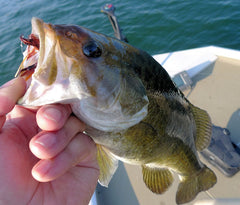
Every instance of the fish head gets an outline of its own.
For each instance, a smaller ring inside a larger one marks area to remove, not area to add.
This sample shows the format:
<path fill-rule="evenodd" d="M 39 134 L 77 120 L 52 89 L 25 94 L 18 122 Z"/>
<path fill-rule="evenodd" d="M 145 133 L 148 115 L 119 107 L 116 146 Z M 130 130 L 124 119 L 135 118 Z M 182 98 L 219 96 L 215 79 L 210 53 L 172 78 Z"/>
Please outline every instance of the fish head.
<path fill-rule="evenodd" d="M 45 23 L 41 20 L 37 18 L 32 18 L 32 36 L 39 39 L 39 48 L 35 48 L 35 54 L 32 55 L 34 45 L 29 45 L 25 52 L 25 58 L 27 58 L 19 70 L 20 76 L 28 76 L 31 70 L 27 71 L 23 68 L 28 68 L 32 65 L 37 64 L 31 77 L 25 77 L 28 85 L 27 94 L 20 100 L 20 104 L 35 105 L 40 105 L 63 100 L 71 99 L 76 97 L 81 98 L 96 94 L 99 87 L 98 83 L 108 77 L 104 75 L 104 70 L 106 70 L 106 65 L 102 66 L 103 63 L 102 58 L 98 58 L 102 53 L 102 47 L 100 43 L 98 43 L 100 40 L 95 37 L 98 35 L 91 37 L 91 32 L 84 28 L 78 26 L 68 25 L 56 25 Z M 116 72 L 112 72 L 111 78 L 119 74 Z M 108 86 L 112 87 L 115 85 L 108 85 Z M 58 97 L 57 93 L 61 94 Z M 58 89 L 61 92 L 57 92 Z"/>
<path fill-rule="evenodd" d="M 102 127 L 102 121 L 112 122 L 113 118 L 115 124 L 126 121 L 128 122 L 132 120 L 132 123 L 127 123 L 126 126 L 137 123 L 134 117 L 137 113 L 138 122 L 146 115 L 146 107 L 148 103 L 145 89 L 140 79 L 128 67 L 130 58 L 128 54 L 131 49 L 135 52 L 134 48 L 130 47 L 126 44 L 117 40 L 76 25 L 55 25 L 43 22 L 40 18 L 32 18 L 32 32 L 28 39 L 21 38 L 23 42 L 28 45 L 24 55 L 24 59 L 18 70 L 17 74 L 25 78 L 27 82 L 27 90 L 24 96 L 20 99 L 18 103 L 26 106 L 38 106 L 53 103 L 62 103 L 71 104 L 76 114 L 90 123 L 95 117 L 100 123 L 99 127 Z M 122 120 L 116 120 L 116 116 Z M 141 111 L 144 107 L 144 112 Z M 104 118 L 110 119 L 108 121 Z"/>

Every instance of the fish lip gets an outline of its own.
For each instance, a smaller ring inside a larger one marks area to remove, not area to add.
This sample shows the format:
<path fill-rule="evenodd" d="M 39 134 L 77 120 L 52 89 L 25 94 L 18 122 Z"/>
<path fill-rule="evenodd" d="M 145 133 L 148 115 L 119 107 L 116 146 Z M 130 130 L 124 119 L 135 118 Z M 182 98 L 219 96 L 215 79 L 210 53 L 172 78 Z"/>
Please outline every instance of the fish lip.
<path fill-rule="evenodd" d="M 55 56 L 55 54 L 54 50 L 56 46 L 55 31 L 52 24 L 46 23 L 43 20 L 36 17 L 33 17 L 31 21 L 32 26 L 32 30 L 31 34 L 35 35 L 39 40 L 39 44 L 38 57 L 36 60 L 37 65 L 32 75 L 31 82 L 34 79 L 41 83 L 45 85 L 49 85 L 51 83 L 49 82 L 48 81 L 48 77 L 50 70 L 52 60 Z M 29 81 L 28 84 L 29 86 Z"/>
<path fill-rule="evenodd" d="M 39 57 L 37 62 L 37 66 L 34 73 L 35 73 L 38 68 L 42 62 L 44 57 L 45 46 L 44 42 L 45 37 L 44 30 L 44 24 L 43 20 L 39 19 L 40 18 L 33 17 L 31 21 L 32 27 L 32 34 L 36 35 L 39 39 Z"/>

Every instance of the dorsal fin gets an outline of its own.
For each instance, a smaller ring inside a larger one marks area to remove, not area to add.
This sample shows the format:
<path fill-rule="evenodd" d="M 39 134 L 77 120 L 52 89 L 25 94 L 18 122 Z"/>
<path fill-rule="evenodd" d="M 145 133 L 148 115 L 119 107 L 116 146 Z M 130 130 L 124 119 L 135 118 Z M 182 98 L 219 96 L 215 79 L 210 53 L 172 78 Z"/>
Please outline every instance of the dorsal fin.
<path fill-rule="evenodd" d="M 171 171 L 170 171 L 166 168 L 151 168 L 145 165 L 142 166 L 143 179 L 146 185 L 151 191 L 155 193 L 160 194 L 164 193 L 169 187 L 171 185 L 173 181 L 173 177 Z"/>
<path fill-rule="evenodd" d="M 199 151 L 201 151 L 206 148 L 209 144 L 211 139 L 212 125 L 210 117 L 207 112 L 193 105 L 191 105 L 191 107 L 195 121 L 196 125 L 196 142 L 195 140 L 196 149 Z"/>
<path fill-rule="evenodd" d="M 99 180 L 98 180 L 100 184 L 107 187 L 110 181 L 118 166 L 118 160 L 112 155 L 110 151 L 109 151 L 101 145 L 97 144 L 97 158 L 100 171 Z"/>

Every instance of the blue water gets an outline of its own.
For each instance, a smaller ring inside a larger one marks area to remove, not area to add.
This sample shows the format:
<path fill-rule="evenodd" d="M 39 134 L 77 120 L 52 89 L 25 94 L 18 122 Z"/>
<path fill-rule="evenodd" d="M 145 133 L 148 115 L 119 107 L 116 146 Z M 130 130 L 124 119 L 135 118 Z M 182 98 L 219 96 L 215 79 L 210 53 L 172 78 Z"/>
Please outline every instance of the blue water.
<path fill-rule="evenodd" d="M 148 0 L 150 1 L 136 0 L 126 1 L 116 0 L 111 2 L 102 0 L 89 1 L 65 0 L 43 0 L 39 1 L 35 0 L 18 0 L 6 1 L 0 0 L 0 82 L 1 84 L 12 78 L 21 62 L 22 58 L 19 36 L 22 34 L 26 36 L 31 33 L 31 26 L 30 21 L 33 16 L 41 18 L 47 22 L 62 24 L 77 24 L 111 36 L 114 36 L 113 31 L 107 17 L 100 12 L 100 7 L 107 3 L 113 3 L 117 9 L 115 13 L 119 20 L 120 25 L 131 44 L 153 54 L 161 53 L 211 45 L 221 46 L 236 49 L 240 49 L 240 0 L 211 0 L 207 1 L 191 0 Z"/>

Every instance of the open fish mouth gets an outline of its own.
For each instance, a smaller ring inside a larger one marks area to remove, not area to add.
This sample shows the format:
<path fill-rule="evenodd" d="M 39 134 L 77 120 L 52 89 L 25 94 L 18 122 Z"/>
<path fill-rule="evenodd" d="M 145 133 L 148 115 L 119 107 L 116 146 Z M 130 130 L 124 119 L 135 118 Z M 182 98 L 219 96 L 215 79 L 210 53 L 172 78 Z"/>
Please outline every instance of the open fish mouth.
<path fill-rule="evenodd" d="M 23 54 L 23 59 L 14 77 L 21 77 L 25 79 L 26 83 L 26 91 L 23 97 L 18 100 L 18 104 L 26 106 L 38 106 L 51 103 L 62 102 L 67 103 L 67 101 L 81 95 L 86 90 L 80 89 L 75 96 L 70 92 L 76 85 L 75 80 L 76 82 L 75 76 L 71 75 L 70 69 L 72 68 L 72 59 L 65 55 L 61 50 L 61 42 L 66 40 L 64 26 L 56 25 L 49 23 L 45 23 L 41 19 L 33 17 L 31 22 L 32 26 L 31 34 L 27 37 L 20 36 L 21 42 L 27 46 Z"/>
<path fill-rule="evenodd" d="M 20 37 L 21 42 L 28 46 L 27 47 L 23 54 L 23 60 L 19 67 L 17 72 L 15 75 L 15 77 L 19 77 L 18 76 L 22 77 L 27 81 L 30 79 L 35 70 L 37 66 L 39 55 L 40 45 L 40 41 L 38 36 L 39 35 L 31 33 L 28 38 L 23 38 L 25 37 L 21 36 Z"/>
<path fill-rule="evenodd" d="M 34 17 L 31 22 L 32 24 L 32 31 L 28 38 L 23 38 L 25 37 L 21 36 L 20 37 L 21 42 L 28 46 L 26 48 L 23 54 L 23 60 L 18 69 L 15 75 L 15 78 L 19 76 L 24 78 L 28 85 L 28 87 L 32 80 L 32 78 L 39 68 L 42 67 L 43 63 L 47 61 L 51 62 L 52 55 L 49 55 L 49 52 L 48 52 L 51 48 L 52 44 L 50 43 L 46 43 L 46 41 L 49 42 L 55 41 L 53 37 L 46 36 L 46 32 L 48 34 L 51 29 L 51 25 L 45 23 L 40 19 Z M 47 67 L 49 63 L 44 63 L 45 67 Z"/>

